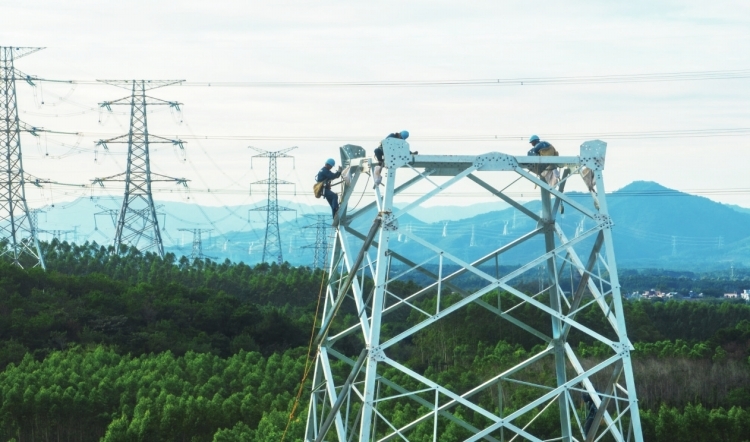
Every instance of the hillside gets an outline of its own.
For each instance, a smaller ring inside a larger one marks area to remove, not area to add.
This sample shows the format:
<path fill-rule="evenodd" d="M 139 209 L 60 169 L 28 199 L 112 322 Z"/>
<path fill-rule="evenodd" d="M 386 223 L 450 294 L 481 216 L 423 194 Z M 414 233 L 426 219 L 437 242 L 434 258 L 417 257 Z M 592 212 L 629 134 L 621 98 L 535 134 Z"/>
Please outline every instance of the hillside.
<path fill-rule="evenodd" d="M 323 274 L 304 267 L 211 263 L 136 253 L 118 256 L 96 247 L 74 247 L 56 242 L 46 247 L 49 270 L 25 270 L 0 261 L 0 396 L 0 439 L 5 440 L 116 441 L 149 440 L 279 441 L 303 439 L 311 378 L 299 384 L 310 362 L 307 348 Z M 746 360 L 750 352 L 750 306 L 743 302 L 624 301 L 628 332 L 635 348 L 632 358 L 645 441 L 746 441 L 750 435 L 750 374 Z M 477 379 L 488 379 L 520 362 L 539 340 L 481 308 L 456 311 L 446 318 L 446 327 L 428 327 L 418 332 L 402 355 L 417 373 L 437 377 L 463 392 Z M 476 401 L 486 409 L 508 414 L 527 402 L 533 391 L 524 381 L 498 391 L 503 405 L 499 405 L 495 394 L 476 395 Z M 569 343 L 586 364 L 595 364 L 610 350 L 573 331 Z M 541 330 L 551 327 L 547 317 L 538 309 L 519 308 L 513 315 Z M 553 410 L 540 415 L 531 428 L 552 439 L 560 414 Z M 469 438 L 456 424 L 441 422 L 438 429 L 446 442 Z M 578 317 L 584 325 L 595 328 L 602 312 L 592 305 L 583 308 Z M 402 329 L 416 323 L 417 317 L 384 316 L 384 326 Z M 525 373 L 523 379 L 533 383 L 555 372 L 552 363 Z M 353 338 L 346 353 L 354 358 L 365 343 Z M 722 283 L 704 274 L 693 275 L 695 284 Z M 431 420 L 415 430 L 431 436 L 435 425 Z M 661 280 L 669 284 L 684 277 L 660 273 Z M 701 424 L 689 433 L 676 431 L 696 421 Z M 406 407 L 398 412 L 409 419 L 417 409 Z M 434 298 L 416 301 L 420 308 L 427 308 Z M 503 294 L 502 305 L 511 306 L 512 298 Z M 475 415 L 461 416 L 477 426 Z M 399 295 L 399 285 L 393 282 L 390 288 Z"/>

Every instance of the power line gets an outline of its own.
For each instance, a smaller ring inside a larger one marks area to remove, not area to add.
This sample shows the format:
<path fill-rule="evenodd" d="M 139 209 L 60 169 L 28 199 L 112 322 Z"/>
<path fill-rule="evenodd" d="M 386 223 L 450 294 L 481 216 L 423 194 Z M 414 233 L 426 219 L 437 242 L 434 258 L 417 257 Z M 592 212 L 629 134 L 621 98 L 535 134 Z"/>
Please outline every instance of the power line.
<path fill-rule="evenodd" d="M 750 194 L 750 188 L 726 188 L 722 189 L 690 189 L 683 191 L 674 190 L 634 191 L 617 191 L 607 194 L 608 198 L 627 197 L 637 196 L 638 197 L 687 197 L 699 195 L 743 195 Z M 205 188 L 203 189 L 191 187 L 189 193 L 197 193 L 221 195 L 247 195 L 247 189 L 227 188 Z M 446 191 L 435 196 L 439 198 L 455 198 L 457 197 L 466 198 L 491 197 L 488 193 L 472 192 L 456 192 Z M 531 195 L 535 193 L 530 189 L 526 191 L 503 192 L 508 196 L 519 197 L 526 195 Z M 295 191 L 287 191 L 279 190 L 276 194 L 287 196 L 299 196 Z M 400 192 L 399 196 L 422 196 L 424 193 L 416 192 Z M 153 189 L 152 193 L 174 193 L 167 189 Z M 581 193 L 579 196 L 589 198 L 588 194 Z M 576 197 L 575 192 L 571 192 L 574 198 Z"/>
<path fill-rule="evenodd" d="M 735 128 L 718 128 L 677 130 L 618 132 L 557 133 L 551 133 L 545 134 L 545 138 L 556 140 L 616 139 L 650 139 L 683 138 L 732 137 L 741 137 L 750 135 L 750 127 L 739 127 Z M 355 139 L 365 141 L 379 141 L 383 137 L 378 135 L 324 135 L 320 136 L 300 135 L 285 136 L 269 135 L 251 135 L 247 134 L 233 135 L 207 134 L 201 135 L 192 133 L 188 135 L 176 135 L 180 140 L 214 140 L 237 141 L 306 141 L 321 142 L 332 141 L 343 142 Z M 524 134 L 493 134 L 473 135 L 469 134 L 457 135 L 426 135 L 420 135 L 420 140 L 428 142 L 482 142 L 527 140 L 528 136 Z M 77 136 L 98 137 L 111 136 L 115 133 L 105 132 L 76 132 Z M 77 148 L 77 150 L 89 152 L 94 149 L 88 148 Z M 62 143 L 57 143 L 65 147 L 71 147 Z"/>
<path fill-rule="evenodd" d="M 339 87 L 445 87 L 468 86 L 511 86 L 609 84 L 686 81 L 739 79 L 750 78 L 750 68 L 739 70 L 693 71 L 615 75 L 583 76 L 522 77 L 510 78 L 461 79 L 447 80 L 397 80 L 389 81 L 369 80 L 347 81 L 255 81 L 251 82 L 233 81 L 204 81 L 184 82 L 181 86 L 192 87 L 248 88 L 316 88 Z M 75 84 L 98 84 L 90 80 L 70 80 Z"/>

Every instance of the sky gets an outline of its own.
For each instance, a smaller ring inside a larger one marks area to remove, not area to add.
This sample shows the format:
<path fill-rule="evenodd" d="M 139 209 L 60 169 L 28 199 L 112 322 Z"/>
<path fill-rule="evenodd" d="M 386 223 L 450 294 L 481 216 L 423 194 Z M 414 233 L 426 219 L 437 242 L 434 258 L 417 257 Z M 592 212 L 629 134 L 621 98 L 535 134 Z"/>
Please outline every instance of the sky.
<path fill-rule="evenodd" d="M 29 125 L 72 134 L 46 133 L 21 137 L 25 172 L 60 184 L 27 188 L 29 206 L 39 207 L 85 196 L 122 194 L 121 183 L 91 186 L 91 180 L 125 171 L 126 145 L 111 144 L 108 151 L 95 147 L 96 141 L 121 135 L 128 131 L 129 108 L 120 106 L 107 113 L 98 104 L 129 96 L 129 91 L 94 81 L 119 79 L 186 80 L 183 84 L 152 90 L 149 96 L 181 103 L 179 111 L 156 105 L 148 116 L 149 133 L 185 140 L 184 151 L 170 145 L 151 144 L 151 167 L 155 173 L 189 179 L 189 190 L 172 184 L 155 185 L 155 198 L 218 205 L 250 204 L 265 199 L 265 187 L 250 183 L 267 178 L 268 162 L 248 146 L 271 151 L 296 146 L 278 165 L 278 178 L 293 184 L 279 186 L 280 198 L 311 204 L 326 204 L 311 197 L 312 178 L 327 157 L 338 158 L 339 145 L 360 144 L 370 153 L 388 133 L 407 129 L 412 150 L 432 154 L 479 154 L 496 151 L 514 155 L 525 155 L 532 133 L 552 143 L 562 155 L 577 155 L 584 140 L 601 139 L 608 143 L 605 188 L 611 192 L 641 179 L 722 202 L 750 208 L 750 3 L 745 1 L 473 1 L 211 1 L 58 1 L 14 2 L 0 0 L 0 46 L 46 47 L 15 62 L 16 69 L 47 80 L 71 80 L 75 83 L 16 83 L 20 119 Z M 456 193 L 437 202 L 463 206 L 486 201 Z M 633 81 L 637 75 L 680 74 L 654 77 L 662 81 Z M 464 84 L 473 80 L 490 80 L 478 85 Z"/>

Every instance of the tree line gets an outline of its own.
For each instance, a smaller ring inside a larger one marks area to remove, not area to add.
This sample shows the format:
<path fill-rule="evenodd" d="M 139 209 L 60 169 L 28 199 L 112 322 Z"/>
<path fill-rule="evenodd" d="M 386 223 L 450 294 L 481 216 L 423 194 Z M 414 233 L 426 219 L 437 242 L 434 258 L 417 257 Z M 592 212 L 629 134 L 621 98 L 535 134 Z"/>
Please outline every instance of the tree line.
<path fill-rule="evenodd" d="M 0 398 L 0 436 L 3 440 L 118 441 L 157 440 L 282 440 L 302 439 L 309 384 L 303 392 L 291 423 L 289 417 L 308 356 L 307 348 L 324 273 L 310 268 L 262 264 L 257 265 L 159 256 L 130 249 L 123 255 L 113 255 L 111 248 L 89 243 L 80 246 L 57 241 L 43 243 L 48 271 L 23 270 L 0 260 Z M 741 302 L 677 302 L 625 301 L 627 329 L 635 347 L 633 362 L 646 440 L 750 440 L 750 307 Z M 542 343 L 480 307 L 473 305 L 447 316 L 440 326 L 425 328 L 397 349 L 415 370 L 457 390 L 468 388 L 525 358 Z M 507 414 L 524 404 L 531 391 L 520 383 L 497 394 L 479 395 L 476 400 L 489 410 Z M 585 364 L 596 364 L 609 350 L 573 332 L 570 339 Z M 512 312 L 519 319 L 542 330 L 550 326 L 548 316 L 525 304 Z M 559 422 L 554 405 L 531 424 L 536 432 L 553 434 Z M 383 327 L 394 335 L 416 323 L 418 317 L 397 311 Z M 580 312 L 576 320 L 594 328 L 603 327 L 602 313 L 593 306 Z M 381 411 L 397 422 L 405 422 L 421 410 L 410 406 Z M 529 381 L 540 382 L 555 374 L 553 368 L 542 365 L 523 374 Z M 467 436 L 460 427 L 448 422 L 441 430 L 444 440 L 463 440 Z M 419 283 L 409 282 L 388 286 L 394 294 L 412 292 Z M 517 301 L 503 292 L 486 295 L 508 307 Z M 410 439 L 428 440 L 433 428 L 416 427 Z M 462 418 L 481 426 L 481 417 L 459 409 Z M 460 298 L 447 292 L 442 299 L 446 306 Z M 428 296 L 418 305 L 429 311 L 434 300 Z M 351 356 L 358 354 L 361 343 L 351 342 Z M 701 422 L 701 428 L 686 426 L 688 421 Z"/>

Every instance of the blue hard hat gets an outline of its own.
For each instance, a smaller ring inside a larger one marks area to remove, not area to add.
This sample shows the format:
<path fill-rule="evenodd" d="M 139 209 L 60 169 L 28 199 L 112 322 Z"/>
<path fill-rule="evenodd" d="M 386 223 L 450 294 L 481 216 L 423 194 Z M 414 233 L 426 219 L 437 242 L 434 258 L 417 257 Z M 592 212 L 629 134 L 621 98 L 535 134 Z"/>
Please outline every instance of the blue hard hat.
<path fill-rule="evenodd" d="M 331 158 L 330 158 L 326 160 L 325 164 L 326 164 L 332 167 L 335 166 L 335 160 Z"/>
<path fill-rule="evenodd" d="M 529 140 L 529 144 L 530 143 L 534 141 L 540 141 L 540 138 L 536 135 L 532 135 Z"/>
<path fill-rule="evenodd" d="M 404 130 L 400 132 L 400 135 L 402 139 L 407 139 L 409 136 L 409 132 L 405 130 Z"/>

